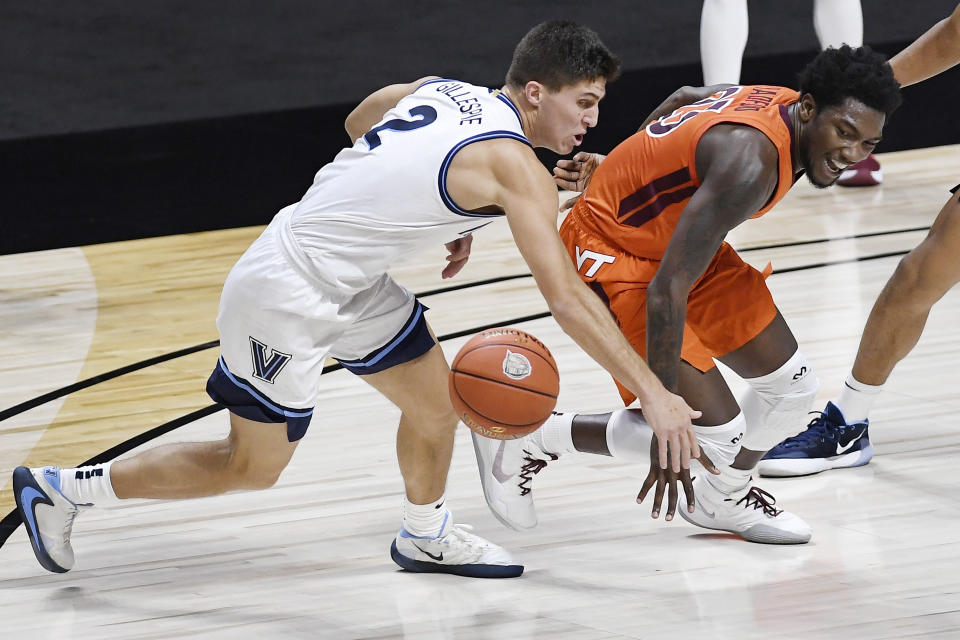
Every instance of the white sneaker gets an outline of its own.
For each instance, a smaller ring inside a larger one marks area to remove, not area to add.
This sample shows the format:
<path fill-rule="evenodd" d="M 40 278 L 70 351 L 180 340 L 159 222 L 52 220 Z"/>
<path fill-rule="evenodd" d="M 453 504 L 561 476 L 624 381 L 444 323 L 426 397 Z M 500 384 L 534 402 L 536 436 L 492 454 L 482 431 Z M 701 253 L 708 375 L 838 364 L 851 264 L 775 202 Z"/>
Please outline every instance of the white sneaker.
<path fill-rule="evenodd" d="M 391 546 L 391 556 L 395 563 L 410 572 L 447 573 L 469 577 L 492 578 L 505 578 L 516 577 L 522 574 L 524 566 L 516 562 L 507 550 L 471 533 L 472 528 L 468 525 L 454 525 L 452 514 L 448 511 L 442 528 L 437 537 L 426 537 L 414 536 L 402 526 Z"/>
<path fill-rule="evenodd" d="M 21 466 L 13 471 L 13 486 L 18 510 L 27 530 L 35 556 L 43 567 L 49 571 L 61 573 L 69 571 L 75 564 L 74 554 L 70 541 L 73 523 L 82 505 L 77 505 L 65 497 L 60 490 L 60 469 L 52 466 L 31 469 Z"/>
<path fill-rule="evenodd" d="M 497 440 L 484 437 L 471 432 L 484 495 L 490 509 L 495 517 L 506 526 L 516 530 L 528 530 L 534 528 L 538 521 L 533 500 L 532 486 L 533 476 L 540 472 L 549 462 L 557 460 L 559 456 L 542 451 L 532 436 L 511 440 Z"/>
<path fill-rule="evenodd" d="M 728 531 L 739 535 L 748 541 L 771 544 L 800 544 L 808 542 L 812 535 L 810 527 L 796 515 L 773 507 L 776 501 L 772 495 L 750 483 L 744 488 L 732 494 L 723 493 L 706 480 L 704 474 L 693 479 L 693 487 L 695 494 L 695 511 L 692 515 L 684 508 L 678 508 L 677 512 L 690 523 L 708 529 Z M 680 504 L 687 504 L 682 498 Z"/>

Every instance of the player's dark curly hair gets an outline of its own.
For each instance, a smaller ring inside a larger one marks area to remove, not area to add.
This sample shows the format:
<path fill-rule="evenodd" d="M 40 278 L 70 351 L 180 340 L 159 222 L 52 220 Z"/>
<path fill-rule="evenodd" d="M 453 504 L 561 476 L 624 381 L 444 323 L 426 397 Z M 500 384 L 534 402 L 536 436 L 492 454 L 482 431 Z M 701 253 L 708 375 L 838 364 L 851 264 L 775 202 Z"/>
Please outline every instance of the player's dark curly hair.
<path fill-rule="evenodd" d="M 582 81 L 603 78 L 609 83 L 619 77 L 621 62 L 603 43 L 593 30 L 571 21 L 555 20 L 539 24 L 528 32 L 516 47 L 506 78 L 507 85 L 516 88 L 522 88 L 528 81 L 536 81 L 555 91 Z"/>
<path fill-rule="evenodd" d="M 821 52 L 799 75 L 799 90 L 801 94 L 810 93 L 820 108 L 840 105 L 850 96 L 869 107 L 885 113 L 888 118 L 901 105 L 900 85 L 894 78 L 893 72 L 884 55 L 873 51 L 867 46 L 854 48 L 845 44 L 838 48 L 829 48 Z"/>

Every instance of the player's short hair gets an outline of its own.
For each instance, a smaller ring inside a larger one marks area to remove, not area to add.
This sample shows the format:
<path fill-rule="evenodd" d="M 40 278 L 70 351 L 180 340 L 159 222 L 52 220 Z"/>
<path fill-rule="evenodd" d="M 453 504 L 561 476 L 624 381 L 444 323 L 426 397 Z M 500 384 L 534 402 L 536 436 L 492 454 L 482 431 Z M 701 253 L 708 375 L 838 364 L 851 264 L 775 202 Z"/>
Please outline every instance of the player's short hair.
<path fill-rule="evenodd" d="M 849 96 L 869 107 L 885 113 L 888 118 L 901 105 L 900 87 L 885 56 L 864 46 L 854 48 L 845 44 L 838 48 L 829 48 L 821 52 L 799 75 L 799 90 L 801 94 L 811 93 L 819 108 L 841 105 Z"/>
<path fill-rule="evenodd" d="M 506 84 L 511 87 L 522 88 L 530 81 L 537 81 L 553 91 L 587 80 L 603 78 L 609 83 L 619 77 L 621 62 L 602 42 L 596 32 L 572 21 L 556 20 L 539 24 L 529 31 L 516 47 L 506 78 Z"/>

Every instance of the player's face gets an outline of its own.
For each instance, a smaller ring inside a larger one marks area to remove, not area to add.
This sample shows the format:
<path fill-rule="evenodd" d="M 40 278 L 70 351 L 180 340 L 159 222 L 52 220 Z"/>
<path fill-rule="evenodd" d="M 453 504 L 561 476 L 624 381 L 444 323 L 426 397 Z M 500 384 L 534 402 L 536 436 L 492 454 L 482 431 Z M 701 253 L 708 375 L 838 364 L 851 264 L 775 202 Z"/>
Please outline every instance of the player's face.
<path fill-rule="evenodd" d="M 832 185 L 847 167 L 866 158 L 880 141 L 885 120 L 885 113 L 869 107 L 852 98 L 847 98 L 842 104 L 817 110 L 811 120 L 805 124 L 801 141 L 801 159 L 809 181 L 815 186 L 822 188 Z"/>
<path fill-rule="evenodd" d="M 567 86 L 553 92 L 543 86 L 538 108 L 541 127 L 540 136 L 541 145 L 561 155 L 567 154 L 582 143 L 584 136 L 589 128 L 596 126 L 599 115 L 599 103 L 605 94 L 605 79 L 600 78 L 591 80 L 585 80 L 571 86 Z"/>

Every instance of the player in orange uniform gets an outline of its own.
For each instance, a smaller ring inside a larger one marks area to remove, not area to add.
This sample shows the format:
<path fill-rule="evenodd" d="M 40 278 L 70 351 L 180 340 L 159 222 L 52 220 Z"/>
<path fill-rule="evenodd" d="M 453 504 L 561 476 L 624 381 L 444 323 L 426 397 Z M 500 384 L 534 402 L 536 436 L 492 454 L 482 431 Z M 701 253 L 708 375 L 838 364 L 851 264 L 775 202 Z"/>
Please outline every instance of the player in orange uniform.
<path fill-rule="evenodd" d="M 639 132 L 623 142 L 597 166 L 589 185 L 561 226 L 561 237 L 583 280 L 603 299 L 634 348 L 647 360 L 664 385 L 703 413 L 696 426 L 701 447 L 722 472 L 682 478 L 689 508 L 680 514 L 698 526 L 731 531 L 755 542 L 802 543 L 810 539 L 810 529 L 800 518 L 774 507 L 773 497 L 751 484 L 751 473 L 765 452 L 798 429 L 819 385 L 765 284 L 763 274 L 743 262 L 724 239 L 728 231 L 745 220 L 769 212 L 803 172 L 819 188 L 833 184 L 845 168 L 865 158 L 880 140 L 886 119 L 900 103 L 899 88 L 885 59 L 867 48 L 843 47 L 822 52 L 802 73 L 800 92 L 773 86 L 718 86 L 698 89 L 684 88 L 669 98 Z M 500 484 L 484 481 L 487 502 L 502 521 L 519 529 L 536 524 L 530 487 L 533 473 L 564 452 L 576 450 L 630 457 L 642 455 L 650 440 L 642 438 L 642 415 L 634 409 L 600 417 L 557 415 L 527 441 L 503 446 L 495 476 Z M 652 516 L 657 518 L 665 489 L 669 489 L 667 520 L 672 518 L 677 499 L 676 477 L 652 466 L 637 501 L 656 485 Z M 713 362 L 718 359 L 751 383 L 748 395 L 737 402 Z M 563 186 L 586 178 L 579 174 L 595 157 L 586 163 L 563 161 L 555 173 Z M 625 404 L 636 398 L 618 383 Z"/>

